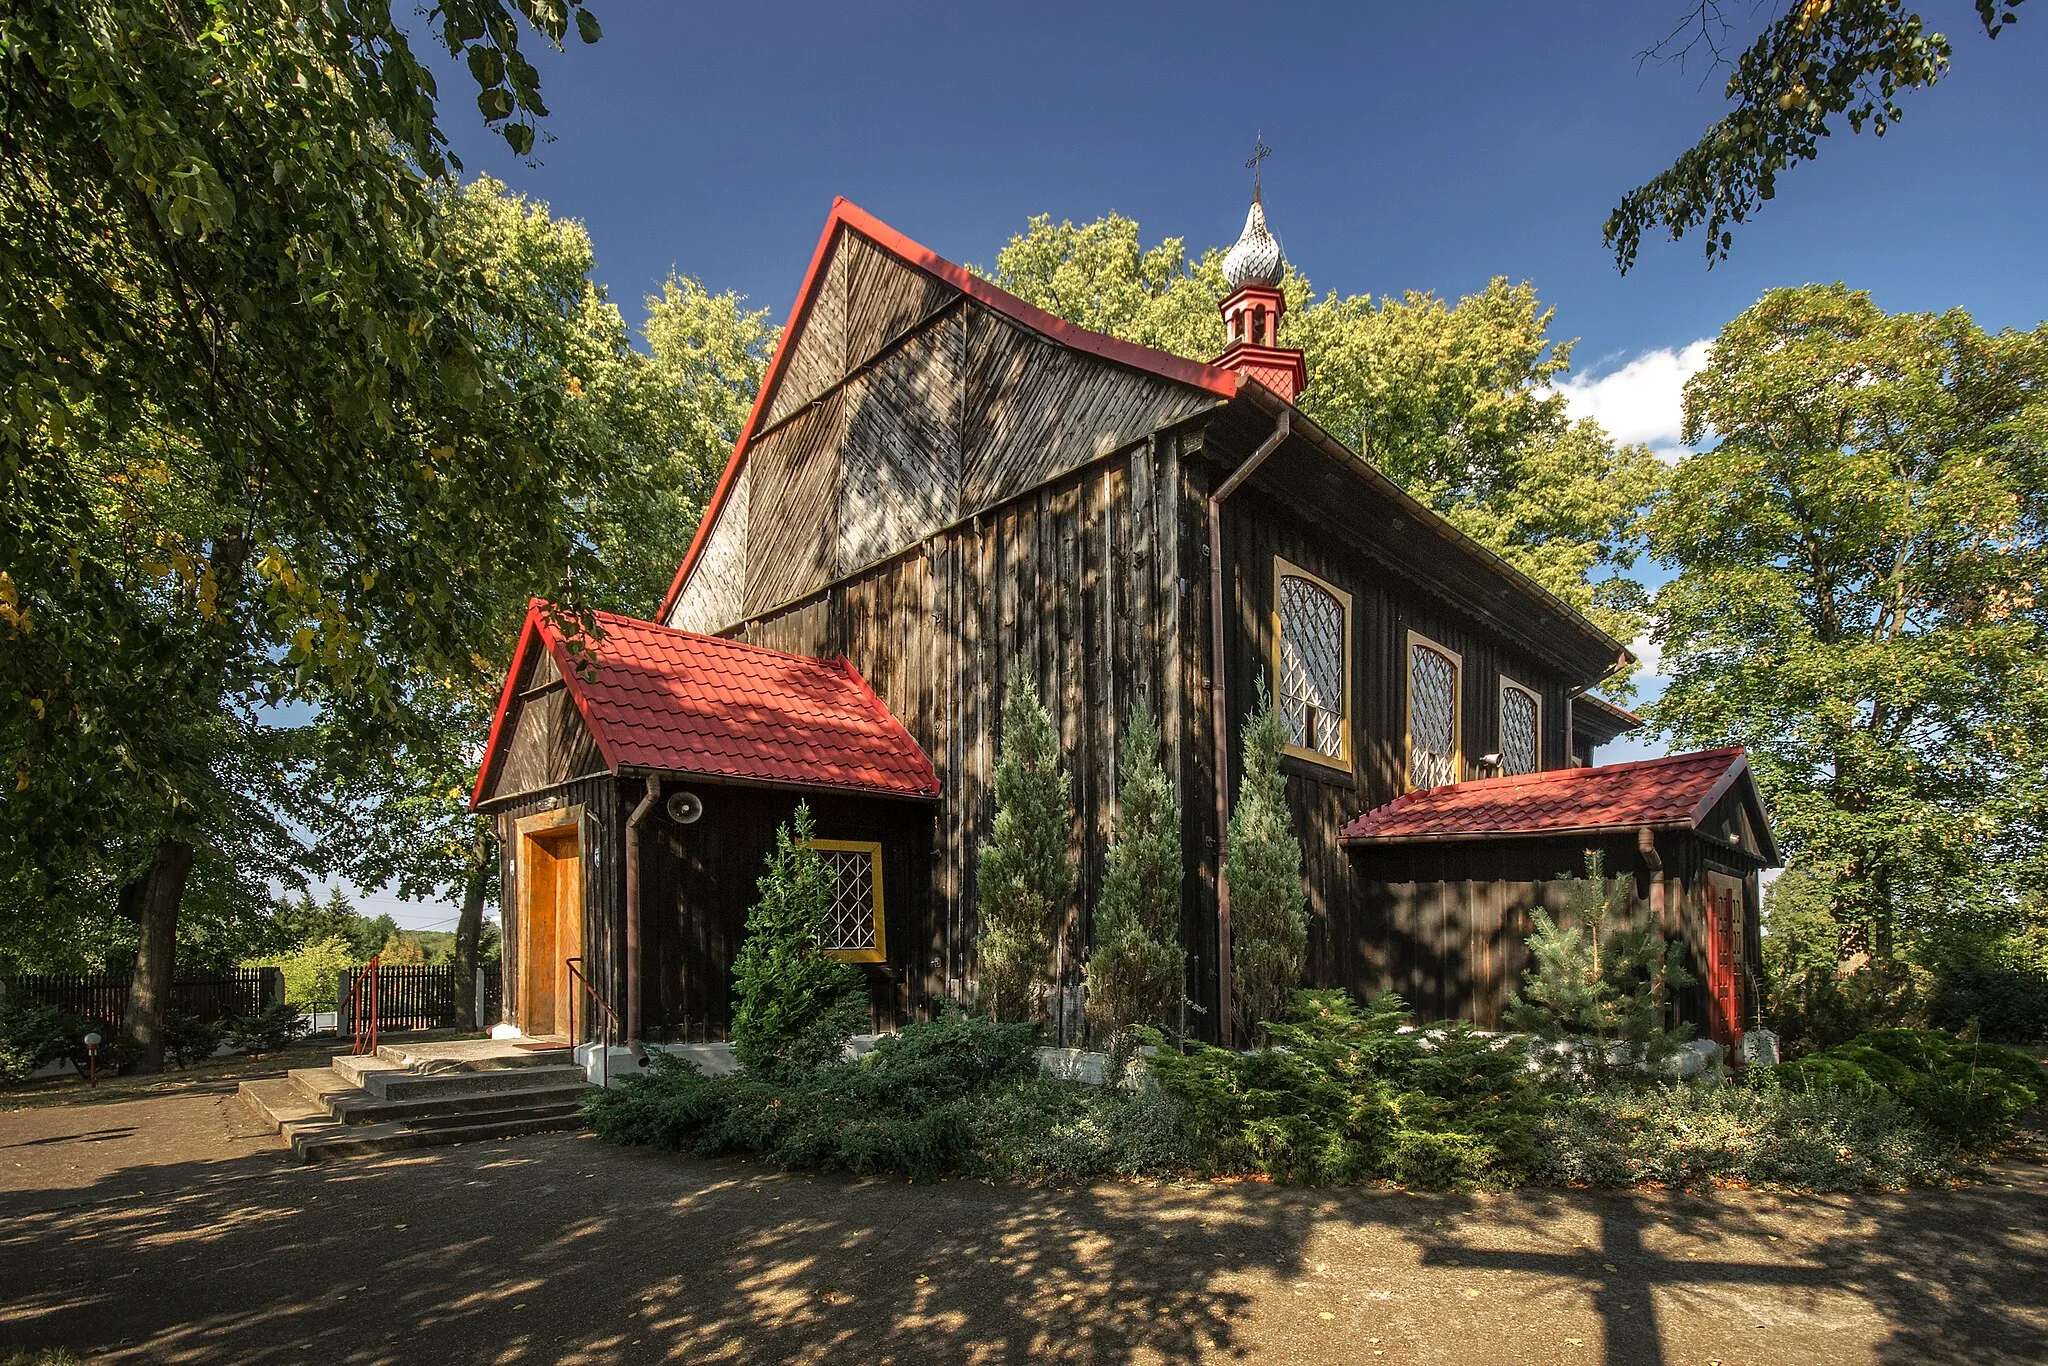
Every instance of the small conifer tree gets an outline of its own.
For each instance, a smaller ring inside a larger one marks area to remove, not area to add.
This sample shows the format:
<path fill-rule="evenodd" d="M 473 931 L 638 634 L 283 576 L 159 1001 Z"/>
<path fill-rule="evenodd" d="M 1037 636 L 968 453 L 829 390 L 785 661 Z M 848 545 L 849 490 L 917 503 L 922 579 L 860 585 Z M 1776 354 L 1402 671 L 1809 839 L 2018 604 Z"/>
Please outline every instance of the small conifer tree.
<path fill-rule="evenodd" d="M 810 843 L 815 832 L 807 805 L 799 804 L 790 823 L 777 828 L 775 848 L 757 885 L 759 899 L 748 915 L 745 939 L 734 964 L 735 1002 L 731 1036 L 736 1060 L 752 1075 L 771 1078 L 818 1069 L 841 1059 L 847 1038 L 868 1021 L 868 993 L 857 969 L 828 956 L 823 946 L 832 891 L 831 869 Z"/>
<path fill-rule="evenodd" d="M 1282 722 L 1261 681 L 1258 709 L 1245 723 L 1242 733 L 1242 767 L 1237 800 L 1230 817 L 1226 863 L 1231 919 L 1232 1004 L 1237 1038 L 1248 1045 L 1260 1034 L 1262 1023 L 1282 1016 L 1300 982 L 1306 956 L 1307 932 L 1301 848 L 1292 831 L 1280 764 L 1283 742 Z"/>
<path fill-rule="evenodd" d="M 1184 994 L 1185 967 L 1179 932 L 1181 887 L 1180 810 L 1159 757 L 1162 734 L 1149 710 L 1141 707 L 1128 722 L 1119 757 L 1118 806 L 1106 862 L 1103 890 L 1094 918 L 1094 946 L 1086 965 L 1087 1012 L 1093 1024 L 1111 1034 L 1113 1076 L 1121 1078 L 1133 1026 L 1176 1027 Z"/>
<path fill-rule="evenodd" d="M 1608 930 L 1609 922 L 1626 921 L 1634 903 L 1633 879 L 1606 876 L 1602 854 L 1587 851 L 1584 877 L 1568 879 L 1567 910 L 1577 924 L 1561 929 L 1543 909 L 1533 912 L 1534 928 L 1527 942 L 1531 959 L 1521 991 L 1511 995 L 1503 1017 L 1507 1026 L 1549 1042 L 1573 1044 L 1571 1067 L 1600 1082 L 1610 1080 L 1618 1070 L 1658 1065 L 1692 1035 L 1690 1026 L 1666 1027 L 1672 991 L 1695 980 L 1683 965 L 1683 944 L 1669 943 L 1651 927 Z"/>
<path fill-rule="evenodd" d="M 1070 845 L 1069 781 L 1062 767 L 1052 721 L 1030 678 L 1020 674 L 1012 676 L 1003 704 L 1001 745 L 994 776 L 995 824 L 990 840 L 981 848 L 977 880 L 982 931 L 978 938 L 980 1004 L 997 1020 L 1024 1020 L 1035 1015 L 1053 983 L 1053 942 L 1071 902 L 1076 881 Z"/>

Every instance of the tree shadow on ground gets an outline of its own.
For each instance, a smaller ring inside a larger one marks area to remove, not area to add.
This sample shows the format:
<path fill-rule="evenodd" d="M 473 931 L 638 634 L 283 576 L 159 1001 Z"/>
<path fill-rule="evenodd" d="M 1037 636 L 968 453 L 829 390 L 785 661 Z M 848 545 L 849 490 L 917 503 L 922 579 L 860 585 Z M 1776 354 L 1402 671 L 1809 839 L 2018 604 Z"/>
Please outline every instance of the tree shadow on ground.
<path fill-rule="evenodd" d="M 1613 1363 L 1865 1359 L 2012 1363 L 2048 1360 L 2042 1229 L 2048 1228 L 2048 1182 L 2032 1167 L 1964 1191 L 1836 1196 L 1528 1191 L 1498 1196 L 1437 1196 L 1226 1185 L 1046 1187 L 809 1177 L 607 1146 L 588 1136 L 555 1135 L 306 1169 L 272 1149 L 223 1160 L 130 1167 L 78 1187 L 0 1193 L 0 1345 L 69 1347 L 119 1360 L 391 1362 L 946 1361 L 1371 1360 L 1382 1335 L 1393 1359 L 1467 1360 L 1562 1325 Z"/>

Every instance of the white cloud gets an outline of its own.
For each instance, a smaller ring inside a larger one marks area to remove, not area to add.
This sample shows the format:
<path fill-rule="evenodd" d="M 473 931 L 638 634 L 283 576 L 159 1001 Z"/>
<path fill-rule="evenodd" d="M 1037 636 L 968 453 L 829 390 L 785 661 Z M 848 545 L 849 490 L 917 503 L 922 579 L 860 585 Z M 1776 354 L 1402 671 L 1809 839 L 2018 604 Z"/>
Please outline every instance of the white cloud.
<path fill-rule="evenodd" d="M 1645 633 L 1635 638 L 1628 647 L 1637 662 L 1639 677 L 1662 677 L 1661 650 L 1651 635 Z"/>
<path fill-rule="evenodd" d="M 1618 442 L 1647 444 L 1664 459 L 1675 462 L 1682 452 L 1683 385 L 1688 378 L 1706 365 L 1712 342 L 1703 338 L 1680 349 L 1663 348 L 1642 353 L 1619 368 L 1596 378 L 1570 378 L 1557 385 L 1573 418 L 1589 417 L 1598 421 Z"/>

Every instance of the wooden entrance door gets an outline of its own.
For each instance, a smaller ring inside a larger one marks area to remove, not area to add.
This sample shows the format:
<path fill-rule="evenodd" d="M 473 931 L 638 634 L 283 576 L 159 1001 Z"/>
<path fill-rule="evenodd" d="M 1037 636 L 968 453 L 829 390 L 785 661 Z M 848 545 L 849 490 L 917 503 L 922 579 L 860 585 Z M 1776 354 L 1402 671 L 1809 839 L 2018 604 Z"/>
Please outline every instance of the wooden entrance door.
<path fill-rule="evenodd" d="M 1706 989 L 1708 1000 L 1709 1036 L 1732 1051 L 1739 1048 L 1741 1037 L 1741 984 L 1744 941 L 1742 918 L 1744 902 L 1741 880 L 1716 873 L 1708 873 L 1706 927 Z"/>
<path fill-rule="evenodd" d="M 523 1033 L 535 1037 L 577 1037 L 578 1010 L 566 960 L 583 954 L 583 895 L 581 871 L 581 812 L 579 808 L 521 821 L 518 845 L 518 997 L 515 1017 Z"/>

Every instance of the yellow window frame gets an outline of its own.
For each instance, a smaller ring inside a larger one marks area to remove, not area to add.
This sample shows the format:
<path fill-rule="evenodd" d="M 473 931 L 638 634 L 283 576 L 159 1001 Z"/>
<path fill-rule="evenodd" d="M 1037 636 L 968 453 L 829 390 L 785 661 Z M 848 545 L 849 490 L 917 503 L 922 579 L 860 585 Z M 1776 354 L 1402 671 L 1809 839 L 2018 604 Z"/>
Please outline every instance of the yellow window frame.
<path fill-rule="evenodd" d="M 1342 679 L 1338 698 L 1340 753 L 1333 756 L 1314 749 L 1290 744 L 1283 738 L 1283 754 L 1345 773 L 1352 772 L 1353 608 L 1352 595 L 1324 579 L 1277 555 L 1274 560 L 1271 620 L 1271 663 L 1274 706 L 1278 707 L 1283 668 L 1282 637 L 1282 584 L 1287 577 L 1299 578 L 1331 596 L 1340 605 L 1342 616 L 1341 666 Z"/>
<path fill-rule="evenodd" d="M 869 859 L 872 922 L 874 930 L 874 947 L 869 949 L 825 949 L 827 956 L 843 962 L 866 963 L 881 963 L 887 961 L 882 855 L 882 845 L 875 841 L 843 840 L 816 838 L 808 841 L 808 847 L 821 852 L 848 852 L 865 853 Z"/>
<path fill-rule="evenodd" d="M 1452 708 L 1452 731 L 1449 783 L 1462 782 L 1464 665 L 1462 654 L 1410 628 L 1406 634 L 1406 643 L 1401 664 L 1406 702 L 1402 781 L 1403 791 L 1417 790 L 1414 780 L 1414 714 L 1415 708 L 1413 651 L 1419 646 L 1441 655 L 1450 662 L 1453 671 Z"/>
<path fill-rule="evenodd" d="M 1530 699 L 1534 709 L 1533 752 L 1534 766 L 1530 772 L 1542 772 L 1544 768 L 1544 741 L 1543 737 L 1544 699 L 1538 690 L 1520 682 L 1503 673 L 1499 677 L 1499 695 L 1497 699 L 1496 719 L 1497 733 L 1496 749 L 1504 752 L 1507 695 L 1510 690 L 1521 693 Z"/>

